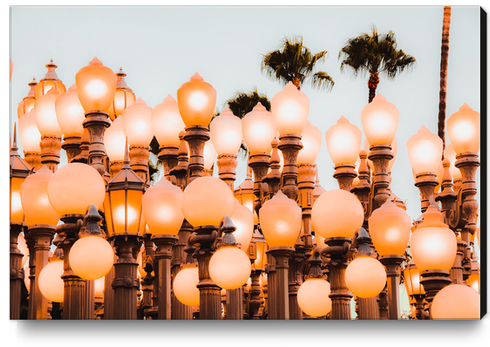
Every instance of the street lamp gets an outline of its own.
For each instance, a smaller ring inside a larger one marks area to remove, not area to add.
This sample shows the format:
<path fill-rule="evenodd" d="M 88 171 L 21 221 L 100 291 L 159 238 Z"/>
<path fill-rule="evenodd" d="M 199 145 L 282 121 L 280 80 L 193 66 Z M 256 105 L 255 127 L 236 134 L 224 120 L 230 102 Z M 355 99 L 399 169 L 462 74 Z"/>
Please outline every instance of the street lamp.
<path fill-rule="evenodd" d="M 418 320 L 425 319 L 426 315 L 425 313 L 424 306 L 425 290 L 420 281 L 421 279 L 420 272 L 413 261 L 411 258 L 406 268 L 403 270 L 403 274 L 408 296 L 415 301 L 415 314 Z"/>
<path fill-rule="evenodd" d="M 121 67 L 116 74 L 116 88 L 113 100 L 109 109 L 109 114 L 111 121 L 114 121 L 117 117 L 121 116 L 124 110 L 135 102 L 135 94 L 127 85 L 125 78 L 127 75 L 122 71 Z"/>
<path fill-rule="evenodd" d="M 29 83 L 30 89 L 26 97 L 24 97 L 22 101 L 18 104 L 17 112 L 19 120 L 25 114 L 29 112 L 33 109 L 35 101 L 35 92 L 37 83 L 34 77 L 33 80 Z"/>
<path fill-rule="evenodd" d="M 458 284 L 452 284 L 445 287 L 439 291 L 432 302 L 431 315 L 432 319 L 441 320 L 447 319 L 466 320 L 470 319 L 473 320 L 480 318 L 480 295 L 474 289 L 464 285 Z"/>

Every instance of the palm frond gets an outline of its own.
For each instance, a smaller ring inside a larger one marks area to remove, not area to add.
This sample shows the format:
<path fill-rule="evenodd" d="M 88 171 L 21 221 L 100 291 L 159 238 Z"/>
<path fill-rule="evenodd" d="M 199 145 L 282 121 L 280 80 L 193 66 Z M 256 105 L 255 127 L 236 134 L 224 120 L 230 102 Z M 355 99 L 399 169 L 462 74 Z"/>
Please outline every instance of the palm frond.
<path fill-rule="evenodd" d="M 327 73 L 323 71 L 319 71 L 312 75 L 311 80 L 311 85 L 314 87 L 321 89 L 328 90 L 332 90 L 333 87 L 335 83 L 332 78 L 332 77 L 327 74 Z"/>

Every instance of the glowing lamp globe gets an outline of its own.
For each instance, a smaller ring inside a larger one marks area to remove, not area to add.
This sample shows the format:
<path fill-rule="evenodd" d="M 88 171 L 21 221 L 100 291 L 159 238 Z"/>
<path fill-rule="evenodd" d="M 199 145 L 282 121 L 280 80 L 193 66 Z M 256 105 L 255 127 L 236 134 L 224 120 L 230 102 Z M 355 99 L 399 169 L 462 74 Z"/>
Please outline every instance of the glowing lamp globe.
<path fill-rule="evenodd" d="M 480 319 L 480 295 L 473 288 L 460 284 L 452 284 L 445 287 L 438 292 L 434 298 L 431 308 L 431 314 L 433 320 L 475 320 Z"/>
<path fill-rule="evenodd" d="M 325 238 L 340 237 L 352 238 L 357 230 L 362 226 L 364 218 L 364 211 L 362 205 L 355 195 L 343 190 L 337 189 L 328 191 L 319 196 L 313 206 L 311 215 L 312 221 L 312 226 L 316 232 Z"/>
<path fill-rule="evenodd" d="M 191 225 L 195 227 L 207 225 L 219 225 L 223 216 L 231 216 L 234 209 L 235 199 L 228 185 L 218 178 L 210 176 L 205 177 L 200 177 L 192 181 L 184 190 L 182 200 L 182 211 L 186 219 Z"/>
<path fill-rule="evenodd" d="M 253 109 L 252 111 L 246 114 L 242 121 L 243 138 L 247 147 L 252 155 L 258 153 L 268 153 L 272 150 L 271 143 L 277 133 L 276 126 L 271 113 L 267 111 L 265 107 L 259 102 Z"/>
<path fill-rule="evenodd" d="M 55 70 L 58 67 L 53 62 L 52 58 L 49 63 L 45 65 L 48 70 L 43 78 L 37 84 L 35 88 L 35 99 L 39 99 L 39 98 L 47 93 L 52 89 L 56 90 L 60 92 L 60 95 L 66 91 L 66 87 L 58 77 Z"/>
<path fill-rule="evenodd" d="M 460 169 L 455 166 L 456 158 L 456 153 L 452 144 L 448 144 L 445 149 L 445 153 L 444 157 L 450 161 L 450 165 L 449 170 L 450 168 L 450 173 L 454 181 L 462 179 L 462 175 Z"/>
<path fill-rule="evenodd" d="M 75 77 L 76 83 L 76 87 L 78 91 L 79 99 L 85 111 L 85 112 L 98 111 L 107 112 L 109 109 L 114 98 L 117 83 L 115 74 L 111 69 L 103 65 L 103 63 L 95 57 L 88 65 L 80 69 Z"/>
<path fill-rule="evenodd" d="M 288 82 L 288 83 L 281 92 L 277 93 L 271 100 L 271 108 L 272 116 L 276 125 L 277 130 L 280 135 L 293 134 L 301 134 L 308 118 L 309 108 L 309 100 L 307 96 L 296 88 L 292 82 Z"/>
<path fill-rule="evenodd" d="M 142 198 L 143 213 L 148 227 L 152 235 L 159 235 L 166 234 L 177 235 L 182 225 L 184 218 L 182 211 L 182 200 L 183 194 L 180 188 L 171 184 L 164 176 L 154 185 L 147 189 Z"/>
<path fill-rule="evenodd" d="M 76 241 L 71 248 L 69 255 L 69 260 L 72 270 L 81 278 L 89 280 L 95 280 L 105 276 L 111 269 L 114 263 L 114 252 L 110 243 L 100 236 L 85 236 Z"/>
<path fill-rule="evenodd" d="M 298 152 L 297 163 L 298 165 L 303 164 L 312 164 L 316 162 L 321 146 L 322 135 L 320 130 L 308 121 L 303 128 L 301 143 L 303 144 L 303 148 Z"/>
<path fill-rule="evenodd" d="M 48 186 L 48 197 L 53 207 L 60 215 L 75 214 L 85 214 L 87 209 L 91 205 L 101 207 L 105 197 L 105 183 L 97 170 L 90 166 L 82 163 L 69 163 L 59 168 L 50 180 Z"/>
<path fill-rule="evenodd" d="M 57 118 L 55 104 L 56 99 L 61 95 L 57 90 L 53 88 L 48 92 L 44 95 L 36 99 L 34 106 L 35 110 L 36 119 L 36 123 L 41 134 L 42 135 L 48 135 L 61 136 L 62 132 Z"/>
<path fill-rule="evenodd" d="M 203 151 L 204 167 L 205 170 L 211 170 L 216 160 L 217 154 L 216 150 L 212 141 L 213 140 L 209 140 L 205 142 Z"/>
<path fill-rule="evenodd" d="M 301 229 L 301 220 L 302 216 L 301 209 L 294 200 L 288 198 L 282 191 L 278 191 L 273 198 L 264 203 L 260 210 L 259 217 L 260 222 L 263 233 L 269 247 L 294 247 L 295 244 Z"/>
<path fill-rule="evenodd" d="M 35 109 L 33 109 L 26 113 L 20 118 L 18 122 L 19 130 L 19 136 L 22 147 L 25 153 L 34 152 L 41 152 L 40 144 L 41 138 L 41 134 L 37 125 L 36 120 L 36 116 Z"/>
<path fill-rule="evenodd" d="M 173 281 L 173 292 L 176 297 L 182 304 L 190 306 L 198 306 L 200 301 L 200 293 L 197 285 L 199 282 L 199 276 L 197 264 L 187 264 L 178 272 Z"/>
<path fill-rule="evenodd" d="M 60 217 L 59 213 L 54 209 L 48 197 L 49 183 L 53 175 L 53 174 L 44 164 L 36 173 L 28 176 L 25 181 L 21 184 L 20 189 L 21 199 L 25 217 L 24 223 L 29 227 L 38 224 L 57 225 Z"/>
<path fill-rule="evenodd" d="M 358 159 L 362 141 L 362 133 L 355 125 L 350 123 L 343 115 L 337 122 L 337 123 L 328 129 L 326 133 L 326 142 L 329 153 L 332 160 L 336 166 L 343 164 L 348 164 L 355 165 L 357 159 Z"/>
<path fill-rule="evenodd" d="M 119 72 L 116 73 L 116 88 L 113 101 L 109 109 L 109 115 L 112 121 L 121 115 L 125 109 L 133 104 L 135 100 L 135 95 L 133 91 L 128 87 L 125 80 L 126 74 L 122 70 L 122 68 L 120 68 Z"/>
<path fill-rule="evenodd" d="M 453 265 L 456 257 L 457 247 L 457 239 L 454 233 L 443 221 L 442 215 L 435 206 L 431 205 L 422 216 L 423 220 L 413 232 L 410 241 L 413 260 L 419 271 L 430 270 L 444 270 L 449 271 Z"/>
<path fill-rule="evenodd" d="M 379 92 L 372 101 L 372 102 L 366 105 L 361 111 L 361 120 L 364 133 L 368 141 L 372 145 L 391 145 L 397 130 L 399 117 L 399 113 L 395 105 L 387 101 Z"/>
<path fill-rule="evenodd" d="M 240 148 L 242 141 L 242 121 L 232 113 L 228 107 L 217 117 L 216 117 L 211 121 L 210 126 L 211 139 L 218 155 L 225 154 L 230 154 L 235 155 Z"/>
<path fill-rule="evenodd" d="M 345 281 L 348 289 L 355 295 L 362 298 L 369 298 L 374 297 L 380 293 L 384 288 L 386 284 L 386 272 L 384 266 L 375 258 L 367 256 L 360 256 L 350 262 L 346 269 L 345 276 Z"/>
<path fill-rule="evenodd" d="M 298 290 L 297 296 L 298 304 L 302 311 L 308 315 L 315 317 L 320 317 L 329 313 L 333 307 L 329 296 L 330 292 L 330 283 L 323 279 L 319 278 L 309 278 L 302 283 Z"/>
<path fill-rule="evenodd" d="M 152 123 L 152 119 L 151 115 L 152 109 L 139 97 L 132 105 L 125 109 L 122 115 L 124 132 L 128 138 L 129 146 L 148 146 L 153 138 Z"/>
<path fill-rule="evenodd" d="M 466 280 L 471 288 L 475 290 L 476 292 L 480 294 L 480 274 L 471 274 Z"/>
<path fill-rule="evenodd" d="M 406 287 L 408 295 L 420 295 L 425 294 L 424 288 L 420 281 L 421 277 L 420 272 L 413 261 L 413 259 L 411 259 L 407 267 L 403 271 L 405 282 Z"/>
<path fill-rule="evenodd" d="M 442 139 L 438 136 L 430 132 L 428 128 L 422 126 L 417 133 L 411 137 L 407 142 L 407 149 L 410 162 L 416 174 L 427 172 L 431 172 L 435 173 L 439 168 L 443 150 L 443 146 Z"/>
<path fill-rule="evenodd" d="M 216 90 L 208 83 L 196 72 L 189 81 L 183 84 L 177 91 L 177 101 L 180 113 L 183 121 L 187 127 L 196 126 L 203 126 L 207 127 L 212 118 L 216 101 Z"/>
<path fill-rule="evenodd" d="M 212 280 L 220 287 L 226 289 L 235 289 L 239 288 L 245 284 L 249 278 L 251 273 L 251 264 L 248 256 L 242 249 L 232 246 L 224 246 L 216 251 L 212 256 L 209 262 L 209 273 Z"/>
<path fill-rule="evenodd" d="M 79 100 L 75 83 L 68 90 L 68 91 L 60 95 L 55 101 L 55 106 L 56 114 L 59 126 L 65 138 L 73 136 L 82 136 L 84 129 L 82 124 L 85 118 L 84 110 Z"/>
<path fill-rule="evenodd" d="M 18 104 L 17 112 L 19 120 L 25 114 L 32 110 L 34 106 L 35 100 L 35 92 L 37 83 L 33 77 L 33 81 L 29 82 L 30 89 L 26 97 L 24 97 L 22 101 Z"/>
<path fill-rule="evenodd" d="M 39 289 L 44 297 L 51 301 L 60 303 L 64 301 L 64 282 L 61 277 L 64 272 L 64 263 L 61 259 L 57 261 L 53 261 L 47 264 L 40 272 L 38 281 Z"/>
<path fill-rule="evenodd" d="M 234 211 L 230 217 L 232 221 L 236 228 L 233 234 L 237 242 L 241 244 L 241 250 L 247 250 L 250 244 L 253 235 L 254 229 L 254 216 L 252 212 L 246 207 L 240 204 L 238 200 L 235 198 Z"/>
<path fill-rule="evenodd" d="M 104 141 L 106 153 L 109 158 L 111 162 L 118 161 L 124 161 L 125 154 L 126 150 L 125 146 L 126 142 L 126 136 L 124 132 L 123 125 L 123 121 L 122 117 L 117 117 L 112 123 L 106 130 L 104 134 Z"/>
<path fill-rule="evenodd" d="M 403 255 L 410 239 L 411 225 L 411 218 L 405 210 L 397 206 L 392 201 L 387 200 L 381 207 L 372 212 L 372 213 L 368 220 L 372 241 L 379 255 Z"/>
<path fill-rule="evenodd" d="M 480 148 L 480 113 L 475 111 L 465 103 L 464 103 L 459 110 L 450 116 L 447 120 L 447 131 L 450 142 L 453 144 L 456 154 L 468 152 L 477 153 Z"/>
<path fill-rule="evenodd" d="M 161 147 L 162 146 L 170 146 L 179 147 L 180 143 L 179 133 L 185 129 L 185 125 L 180 114 L 177 102 L 170 94 L 163 100 L 163 102 L 154 107 L 151 114 L 152 120 L 152 126 L 154 130 L 155 136 Z"/>

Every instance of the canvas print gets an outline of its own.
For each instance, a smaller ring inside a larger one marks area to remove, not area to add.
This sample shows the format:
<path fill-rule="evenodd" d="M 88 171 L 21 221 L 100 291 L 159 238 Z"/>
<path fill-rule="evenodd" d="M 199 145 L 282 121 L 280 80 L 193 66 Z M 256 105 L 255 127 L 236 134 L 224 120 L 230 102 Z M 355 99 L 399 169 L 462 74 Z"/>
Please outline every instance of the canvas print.
<path fill-rule="evenodd" d="M 486 202 L 481 173 L 486 173 L 485 107 L 485 36 L 481 34 L 487 15 L 480 6 L 14 6 L 10 8 L 10 306 L 10 320 L 476 320 L 486 314 L 486 215 Z"/>

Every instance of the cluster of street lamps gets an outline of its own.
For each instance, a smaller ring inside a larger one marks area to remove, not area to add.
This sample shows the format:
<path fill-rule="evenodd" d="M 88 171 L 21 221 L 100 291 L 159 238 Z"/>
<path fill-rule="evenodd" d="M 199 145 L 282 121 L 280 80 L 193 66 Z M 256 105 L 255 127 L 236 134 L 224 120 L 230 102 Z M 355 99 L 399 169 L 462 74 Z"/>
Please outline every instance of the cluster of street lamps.
<path fill-rule="evenodd" d="M 412 224 L 403 202 L 390 190 L 391 170 L 398 146 L 395 137 L 398 124 L 398 110 L 380 94 L 360 112 L 366 143 L 362 151 L 362 131 L 342 116 L 326 133 L 327 148 L 334 163 L 339 189 L 326 191 L 319 185 L 316 164 L 322 137 L 320 130 L 308 122 L 309 98 L 290 83 L 271 99 L 271 113 L 260 102 L 241 120 L 226 109 L 213 119 L 217 91 L 197 73 L 177 90 L 177 100 L 170 95 L 152 109 L 127 86 L 122 68 L 116 74 L 96 58 L 76 74 L 76 83 L 66 90 L 50 61 L 45 79 L 29 82 L 30 92 L 18 105 L 18 131 L 25 157 L 18 153 L 16 127 L 10 155 L 10 318 L 19 320 L 22 280 L 29 288 L 27 319 L 49 319 L 53 301 L 61 304 L 63 319 L 351 319 L 351 301 L 355 297 L 357 319 L 400 319 L 400 277 L 402 273 L 415 319 L 479 319 L 479 268 L 474 247 L 478 213 L 476 171 L 479 165 L 479 114 L 465 104 L 446 121 L 450 144 L 443 153 L 442 141 L 423 126 L 406 144 L 420 196 L 422 217 Z M 153 185 L 149 173 L 149 145 L 155 135 L 160 145 L 158 157 L 165 174 Z M 246 180 L 235 189 L 237 155 L 243 140 L 249 150 Z M 68 163 L 59 167 L 61 148 L 66 152 Z M 213 176 L 213 166 L 217 158 L 218 177 Z"/>

